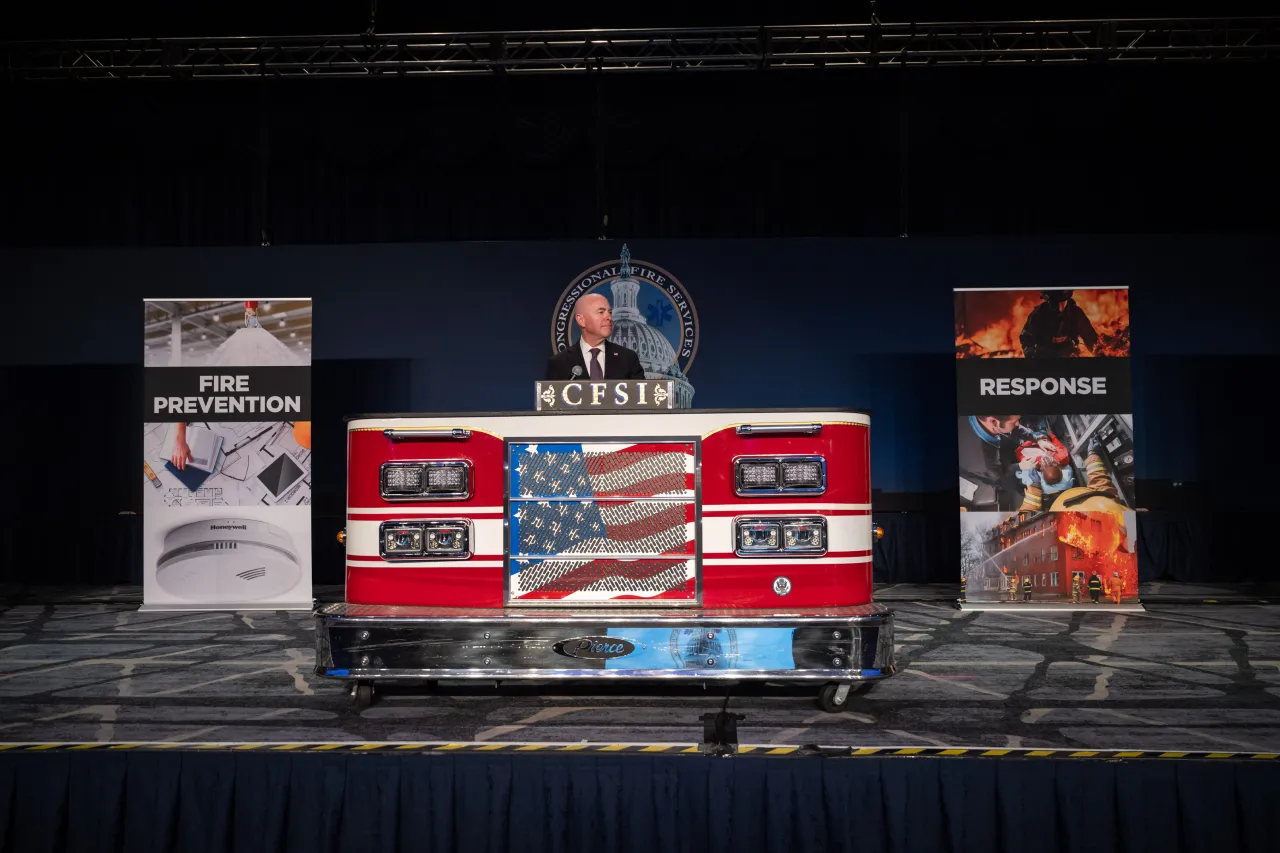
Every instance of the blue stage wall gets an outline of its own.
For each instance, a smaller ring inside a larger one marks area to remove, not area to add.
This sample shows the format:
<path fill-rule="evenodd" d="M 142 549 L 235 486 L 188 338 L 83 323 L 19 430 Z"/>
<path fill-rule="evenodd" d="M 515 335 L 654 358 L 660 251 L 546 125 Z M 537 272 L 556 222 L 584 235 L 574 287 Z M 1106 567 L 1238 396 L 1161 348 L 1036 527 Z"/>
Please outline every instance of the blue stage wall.
<path fill-rule="evenodd" d="M 1201 528 L 1217 527 L 1222 517 L 1258 521 L 1280 508 L 1276 490 L 1258 487 L 1262 475 L 1240 456 L 1257 430 L 1258 378 L 1277 375 L 1280 336 L 1272 329 L 1280 315 L 1280 241 L 1273 238 L 1173 237 L 626 241 L 634 258 L 660 265 L 680 279 L 697 307 L 701 339 L 689 376 L 697 407 L 854 406 L 873 410 L 872 475 L 878 509 L 931 512 L 932 525 L 955 506 L 953 287 L 1130 286 L 1139 504 L 1158 510 L 1201 512 Z M 107 512 L 136 509 L 142 486 L 135 455 L 139 304 L 144 297 L 305 296 L 315 299 L 316 514 L 341 519 L 343 491 L 342 416 L 363 411 L 476 411 L 529 409 L 530 388 L 550 351 L 550 321 L 559 295 L 581 270 L 619 256 L 623 241 L 579 241 L 210 248 L 0 251 L 0 271 L 17 298 L 0 345 L 0 390 L 16 415 L 4 421 L 7 442 L 28 440 L 31 417 L 43 447 L 79 448 L 89 440 L 99 483 L 92 499 L 77 491 L 70 497 Z M 55 477 L 28 478 L 4 500 L 15 512 L 39 499 L 68 500 Z M 1249 574 L 1252 559 L 1244 552 L 1231 555 L 1213 576 Z M 936 580 L 955 575 L 947 555 Z M 69 400 L 77 400 L 77 415 L 65 417 Z M 21 479 L 18 459 L 5 461 Z M 1226 513 L 1204 522 L 1203 512 Z"/>

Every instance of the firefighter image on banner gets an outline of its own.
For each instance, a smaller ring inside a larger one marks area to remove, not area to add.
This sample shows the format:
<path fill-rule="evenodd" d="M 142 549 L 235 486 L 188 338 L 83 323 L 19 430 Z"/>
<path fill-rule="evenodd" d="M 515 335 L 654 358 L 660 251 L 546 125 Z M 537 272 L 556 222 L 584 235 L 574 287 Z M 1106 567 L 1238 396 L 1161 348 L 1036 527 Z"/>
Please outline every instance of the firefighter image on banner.
<path fill-rule="evenodd" d="M 144 411 L 142 427 L 143 527 L 143 610 L 309 610 L 312 599 L 311 534 L 312 475 L 311 380 L 312 303 L 310 299 L 246 299 L 200 300 L 144 300 Z"/>
<path fill-rule="evenodd" d="M 962 607 L 974 609 L 1036 606 L 1072 609 L 1138 606 L 1134 448 L 1129 353 L 1129 302 L 1126 288 L 1032 289 L 956 289 L 955 298 Z"/>

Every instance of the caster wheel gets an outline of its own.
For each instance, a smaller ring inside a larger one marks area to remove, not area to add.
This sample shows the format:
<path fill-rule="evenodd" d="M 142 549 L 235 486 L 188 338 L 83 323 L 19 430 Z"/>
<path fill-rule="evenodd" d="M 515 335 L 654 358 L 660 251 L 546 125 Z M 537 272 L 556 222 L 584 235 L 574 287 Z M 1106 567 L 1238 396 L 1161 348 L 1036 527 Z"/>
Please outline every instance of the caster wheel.
<path fill-rule="evenodd" d="M 830 683 L 823 686 L 817 698 L 818 707 L 826 713 L 837 713 L 845 710 L 849 703 L 849 699 L 852 694 L 852 689 L 850 685 L 845 685 Z M 842 696 L 840 689 L 845 688 Z"/>
<path fill-rule="evenodd" d="M 351 706 L 354 710 L 359 711 L 366 709 L 372 704 L 373 698 L 373 687 L 371 683 L 367 682 L 357 682 L 354 686 L 351 695 Z"/>

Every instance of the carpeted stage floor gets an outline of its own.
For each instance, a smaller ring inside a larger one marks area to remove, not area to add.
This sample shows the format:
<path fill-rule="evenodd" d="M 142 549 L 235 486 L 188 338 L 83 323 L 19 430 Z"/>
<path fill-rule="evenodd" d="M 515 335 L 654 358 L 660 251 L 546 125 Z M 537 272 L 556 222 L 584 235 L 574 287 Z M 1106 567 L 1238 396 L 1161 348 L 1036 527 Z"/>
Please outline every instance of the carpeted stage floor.
<path fill-rule="evenodd" d="M 728 709 L 744 716 L 738 734 L 743 746 L 895 747 L 1280 753 L 1280 602 L 1275 589 L 1196 587 L 1149 583 L 1142 590 L 1146 613 L 1109 613 L 1105 605 L 1077 613 L 962 612 L 954 607 L 955 588 L 887 586 L 877 595 L 896 609 L 899 674 L 855 696 L 846 712 L 830 715 L 817 710 L 809 687 L 733 687 Z M 363 713 L 349 711 L 342 685 L 314 676 L 311 621 L 307 613 L 138 613 L 139 588 L 70 589 L 25 587 L 0 590 L 0 741 L 7 743 L 59 742 L 272 743 L 415 742 L 698 744 L 704 738 L 700 715 L 722 708 L 725 693 L 693 687 L 602 686 L 528 685 L 517 687 L 466 686 L 390 691 Z M 335 601 L 342 590 L 325 587 L 316 597 Z"/>

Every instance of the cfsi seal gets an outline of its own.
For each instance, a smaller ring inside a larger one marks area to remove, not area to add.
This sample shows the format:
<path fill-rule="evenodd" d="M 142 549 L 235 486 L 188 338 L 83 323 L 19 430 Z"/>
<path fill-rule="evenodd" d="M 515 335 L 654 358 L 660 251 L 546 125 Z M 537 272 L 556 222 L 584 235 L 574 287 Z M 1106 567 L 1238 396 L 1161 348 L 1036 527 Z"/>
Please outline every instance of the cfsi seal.
<path fill-rule="evenodd" d="M 609 340 L 636 352 L 649 380 L 674 380 L 676 408 L 690 408 L 694 389 L 686 378 L 699 344 L 699 321 L 693 302 L 682 283 L 668 271 L 652 263 L 632 259 L 628 247 L 624 245 L 619 259 L 598 264 L 578 274 L 561 295 L 552 317 L 551 338 L 553 354 L 578 345 L 579 330 L 574 318 L 576 304 L 585 295 L 598 292 L 608 299 L 612 308 L 613 328 Z"/>

